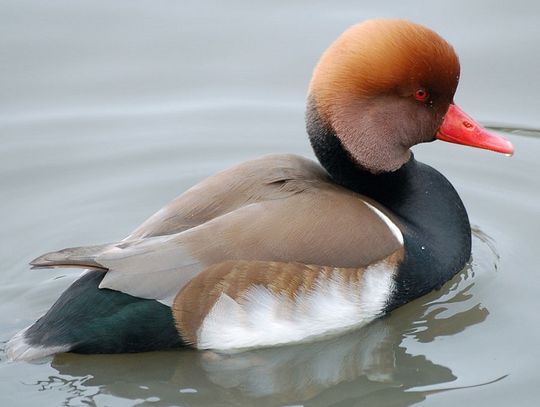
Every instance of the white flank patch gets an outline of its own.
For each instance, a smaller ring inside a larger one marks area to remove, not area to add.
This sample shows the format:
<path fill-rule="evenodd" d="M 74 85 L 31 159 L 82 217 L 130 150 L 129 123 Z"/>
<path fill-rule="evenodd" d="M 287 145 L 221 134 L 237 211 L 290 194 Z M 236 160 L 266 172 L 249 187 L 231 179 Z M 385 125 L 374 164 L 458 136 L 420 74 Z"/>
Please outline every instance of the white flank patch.
<path fill-rule="evenodd" d="M 298 296 L 292 301 L 285 295 L 276 295 L 263 286 L 253 286 L 247 292 L 241 305 L 226 294 L 221 295 L 199 328 L 197 347 L 201 349 L 213 349 L 227 351 L 307 341 L 323 336 L 332 335 L 365 325 L 381 315 L 394 287 L 393 276 L 396 270 L 383 260 L 368 267 L 362 277 L 360 284 L 346 284 L 338 275 L 331 278 L 320 278 L 312 291 Z"/>
<path fill-rule="evenodd" d="M 401 245 L 403 245 L 404 241 L 402 233 L 395 223 L 391 222 L 393 221 L 381 211 L 377 208 L 367 202 L 363 202 L 378 215 L 385 223 L 388 226 L 392 233 Z"/>
<path fill-rule="evenodd" d="M 29 327 L 27 327 L 19 332 L 12 338 L 8 342 L 6 345 L 6 352 L 7 356 L 10 361 L 31 360 L 39 359 L 58 353 L 66 352 L 70 350 L 70 346 L 68 345 L 47 347 L 39 346 L 33 346 L 27 343 L 24 335 Z"/>

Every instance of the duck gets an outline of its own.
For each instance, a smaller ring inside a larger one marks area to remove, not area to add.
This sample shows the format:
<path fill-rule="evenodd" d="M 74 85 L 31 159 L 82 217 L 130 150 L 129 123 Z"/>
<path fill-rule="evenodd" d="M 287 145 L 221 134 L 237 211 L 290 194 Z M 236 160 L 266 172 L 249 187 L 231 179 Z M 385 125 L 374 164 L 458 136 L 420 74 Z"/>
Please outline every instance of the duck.
<path fill-rule="evenodd" d="M 311 341 L 357 329 L 442 286 L 465 266 L 471 255 L 471 229 L 466 208 L 452 184 L 435 169 L 416 160 L 411 150 L 414 145 L 439 140 L 511 155 L 514 147 L 508 140 L 485 129 L 453 102 L 460 75 L 460 62 L 452 46 L 431 29 L 406 19 L 373 19 L 351 26 L 328 47 L 316 65 L 309 86 L 305 119 L 308 137 L 318 162 L 293 154 L 272 154 L 244 162 L 201 181 L 151 216 L 122 241 L 90 246 L 69 248 L 45 254 L 29 263 L 35 268 L 66 267 L 84 269 L 82 274 L 35 323 L 16 334 L 5 346 L 10 360 L 32 360 L 64 352 L 87 353 L 122 353 L 184 348 L 229 352 Z"/>

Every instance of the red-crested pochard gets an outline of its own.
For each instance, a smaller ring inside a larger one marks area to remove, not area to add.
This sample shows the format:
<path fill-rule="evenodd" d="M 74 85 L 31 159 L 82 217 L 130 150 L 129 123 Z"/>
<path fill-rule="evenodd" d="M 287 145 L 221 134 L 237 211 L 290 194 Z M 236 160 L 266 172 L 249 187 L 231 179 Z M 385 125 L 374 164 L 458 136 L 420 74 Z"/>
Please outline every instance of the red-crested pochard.
<path fill-rule="evenodd" d="M 188 346 L 225 351 L 306 341 L 356 328 L 442 285 L 465 266 L 471 254 L 471 230 L 464 204 L 450 183 L 436 170 L 415 160 L 410 150 L 413 145 L 438 139 L 510 154 L 514 148 L 507 140 L 486 131 L 452 102 L 461 70 L 454 49 L 436 33 L 420 25 L 402 20 L 373 20 L 351 27 L 328 48 L 317 65 L 309 89 L 306 123 L 310 140 L 320 164 L 296 155 L 272 155 L 246 162 L 202 181 L 156 213 L 121 242 L 68 249 L 46 254 L 30 263 L 36 267 L 72 266 L 92 268 L 70 286 L 42 318 L 16 335 L 6 346 L 10 359 L 32 359 L 59 352 L 100 353 L 133 352 Z"/>

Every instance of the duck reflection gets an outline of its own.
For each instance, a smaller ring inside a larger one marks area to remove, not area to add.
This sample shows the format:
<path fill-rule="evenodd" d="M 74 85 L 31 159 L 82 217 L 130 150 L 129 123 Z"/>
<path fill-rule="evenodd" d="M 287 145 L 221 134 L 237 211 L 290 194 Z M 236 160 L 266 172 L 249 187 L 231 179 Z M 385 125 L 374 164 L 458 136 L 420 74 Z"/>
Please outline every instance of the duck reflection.
<path fill-rule="evenodd" d="M 487 319 L 488 311 L 477 302 L 472 294 L 474 287 L 474 274 L 480 269 L 493 270 L 497 257 L 484 237 L 475 233 L 475 260 L 441 290 L 430 294 L 393 312 L 390 316 L 376 321 L 365 328 L 342 336 L 315 343 L 256 350 L 234 354 L 222 354 L 189 350 L 128 355 L 90 355 L 59 354 L 53 360 L 52 365 L 60 374 L 38 384 L 44 388 L 52 388 L 60 385 L 71 388 L 65 405 L 86 405 L 96 402 L 97 398 L 111 396 L 133 400 L 133 405 L 145 405 L 149 401 L 153 405 L 211 406 L 236 405 L 280 406 L 287 405 L 333 406 L 368 403 L 401 406 L 408 406 L 425 399 L 429 392 L 414 389 L 420 386 L 431 386 L 451 382 L 457 379 L 449 368 L 432 362 L 422 355 L 410 355 L 403 343 L 405 338 L 411 338 L 419 342 L 429 342 L 439 337 L 456 334 Z"/>

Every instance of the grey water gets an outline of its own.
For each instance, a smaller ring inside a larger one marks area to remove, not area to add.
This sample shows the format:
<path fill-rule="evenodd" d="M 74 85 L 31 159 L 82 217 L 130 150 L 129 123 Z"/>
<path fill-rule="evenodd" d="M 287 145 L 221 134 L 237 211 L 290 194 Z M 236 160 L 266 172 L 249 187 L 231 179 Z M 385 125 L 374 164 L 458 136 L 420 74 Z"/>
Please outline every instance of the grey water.
<path fill-rule="evenodd" d="M 411 406 L 536 406 L 540 397 L 540 322 L 540 276 L 538 268 L 540 221 L 540 116 L 540 80 L 540 3 L 533 1 L 372 2 L 362 1 L 183 1 L 161 0 L 74 1 L 0 0 L 0 406 Z M 161 206 L 204 177 L 246 159 L 273 152 L 291 152 L 312 157 L 303 126 L 304 101 L 311 71 L 321 52 L 340 32 L 353 23 L 379 16 L 404 17 L 430 26 L 455 46 L 462 63 L 462 78 L 455 101 L 480 121 L 493 127 L 514 142 L 516 152 L 513 158 L 440 142 L 415 147 L 416 157 L 442 171 L 462 195 L 473 225 L 473 256 L 469 266 L 441 289 L 401 308 L 362 330 L 321 342 L 227 355 L 187 350 L 128 355 L 59 355 L 39 363 L 7 362 L 3 346 L 12 335 L 38 318 L 77 276 L 79 271 L 62 269 L 30 271 L 28 261 L 49 250 L 121 239 Z"/>

